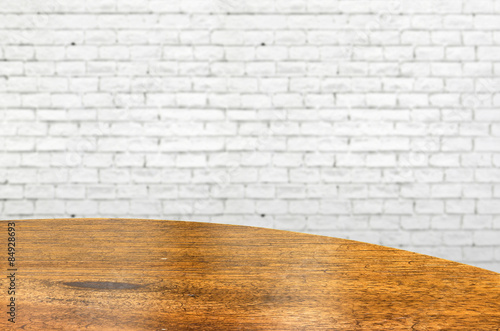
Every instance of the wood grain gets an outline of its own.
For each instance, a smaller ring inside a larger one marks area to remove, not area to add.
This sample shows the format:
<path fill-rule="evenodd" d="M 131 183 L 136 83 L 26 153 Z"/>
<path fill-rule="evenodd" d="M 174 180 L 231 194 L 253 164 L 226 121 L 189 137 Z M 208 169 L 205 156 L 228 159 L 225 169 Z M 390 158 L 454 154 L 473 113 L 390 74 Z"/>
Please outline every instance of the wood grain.
<path fill-rule="evenodd" d="M 445 260 L 380 246 L 333 238 L 260 228 L 191 222 L 117 219 L 69 219 L 65 220 L 16 220 L 16 325 L 7 321 L 7 297 L 2 295 L 0 329 L 52 330 L 500 330 L 500 274 Z M 7 221 L 1 221 L 0 226 L 2 269 L 7 271 Z M 1 292 L 6 293 L 9 279 L 2 276 Z"/>

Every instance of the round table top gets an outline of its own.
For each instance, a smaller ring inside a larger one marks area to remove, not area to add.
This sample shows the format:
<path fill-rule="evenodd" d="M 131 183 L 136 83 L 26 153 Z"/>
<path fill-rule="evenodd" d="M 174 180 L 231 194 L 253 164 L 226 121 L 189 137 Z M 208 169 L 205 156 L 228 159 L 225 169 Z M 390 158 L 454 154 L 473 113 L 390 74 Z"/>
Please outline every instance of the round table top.
<path fill-rule="evenodd" d="M 0 282 L 2 294 L 14 286 L 14 293 L 2 297 L 0 329 L 53 330 L 390 330 L 500 330 L 500 274 L 467 265 L 387 247 L 328 237 L 252 227 L 192 222 L 125 219 L 66 219 L 62 220 L 35 220 L 1 221 L 2 268 L 7 275 Z M 6 242 L 15 243 L 15 251 L 8 252 Z"/>

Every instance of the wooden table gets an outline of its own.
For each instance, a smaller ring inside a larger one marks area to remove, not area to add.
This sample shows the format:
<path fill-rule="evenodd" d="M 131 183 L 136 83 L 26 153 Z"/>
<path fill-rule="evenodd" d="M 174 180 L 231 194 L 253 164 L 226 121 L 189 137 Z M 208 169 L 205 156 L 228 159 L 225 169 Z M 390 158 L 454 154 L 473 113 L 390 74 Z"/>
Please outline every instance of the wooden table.
<path fill-rule="evenodd" d="M 177 221 L 114 219 L 68 219 L 64 220 L 16 220 L 9 237 L 9 221 L 1 221 L 2 265 L 5 274 L 0 283 L 2 295 L 0 329 L 49 330 L 500 330 L 500 274 L 445 260 L 395 249 L 348 240 L 252 227 Z M 15 238 L 15 261 L 9 267 L 7 245 L 9 238 Z M 12 296 L 15 300 L 15 324 L 8 321 L 9 301 Z M 16 295 L 4 295 L 13 283 Z"/>

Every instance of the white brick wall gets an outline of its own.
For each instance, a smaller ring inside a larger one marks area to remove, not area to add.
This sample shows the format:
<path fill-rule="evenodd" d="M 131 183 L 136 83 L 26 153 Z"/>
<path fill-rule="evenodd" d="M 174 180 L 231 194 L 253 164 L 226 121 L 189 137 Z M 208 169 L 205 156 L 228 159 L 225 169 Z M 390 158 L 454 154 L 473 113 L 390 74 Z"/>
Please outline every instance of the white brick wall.
<path fill-rule="evenodd" d="M 246 224 L 330 235 L 397 247 L 460 261 L 500 271 L 500 31 L 500 0 L 410 0 L 259 0 L 247 1 L 225 0 L 46 0 L 0 0 L 0 211 L 2 219 L 65 217 L 141 217 Z"/>

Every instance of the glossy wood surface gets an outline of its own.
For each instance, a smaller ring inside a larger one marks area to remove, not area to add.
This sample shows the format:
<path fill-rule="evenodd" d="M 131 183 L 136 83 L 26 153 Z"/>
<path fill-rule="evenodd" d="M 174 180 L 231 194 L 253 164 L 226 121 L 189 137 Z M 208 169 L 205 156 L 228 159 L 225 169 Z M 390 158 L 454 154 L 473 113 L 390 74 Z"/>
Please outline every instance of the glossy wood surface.
<path fill-rule="evenodd" d="M 7 321 L 7 297 L 2 295 L 0 329 L 49 330 L 500 330 L 500 274 L 445 260 L 380 246 L 333 238 L 260 228 L 203 223 L 149 220 L 99 219 L 70 219 L 66 220 L 16 220 L 16 297 L 17 309 L 15 326 Z M 7 221 L 0 221 L 2 268 L 7 275 Z M 1 277 L 1 293 L 6 293 L 8 278 Z"/>

